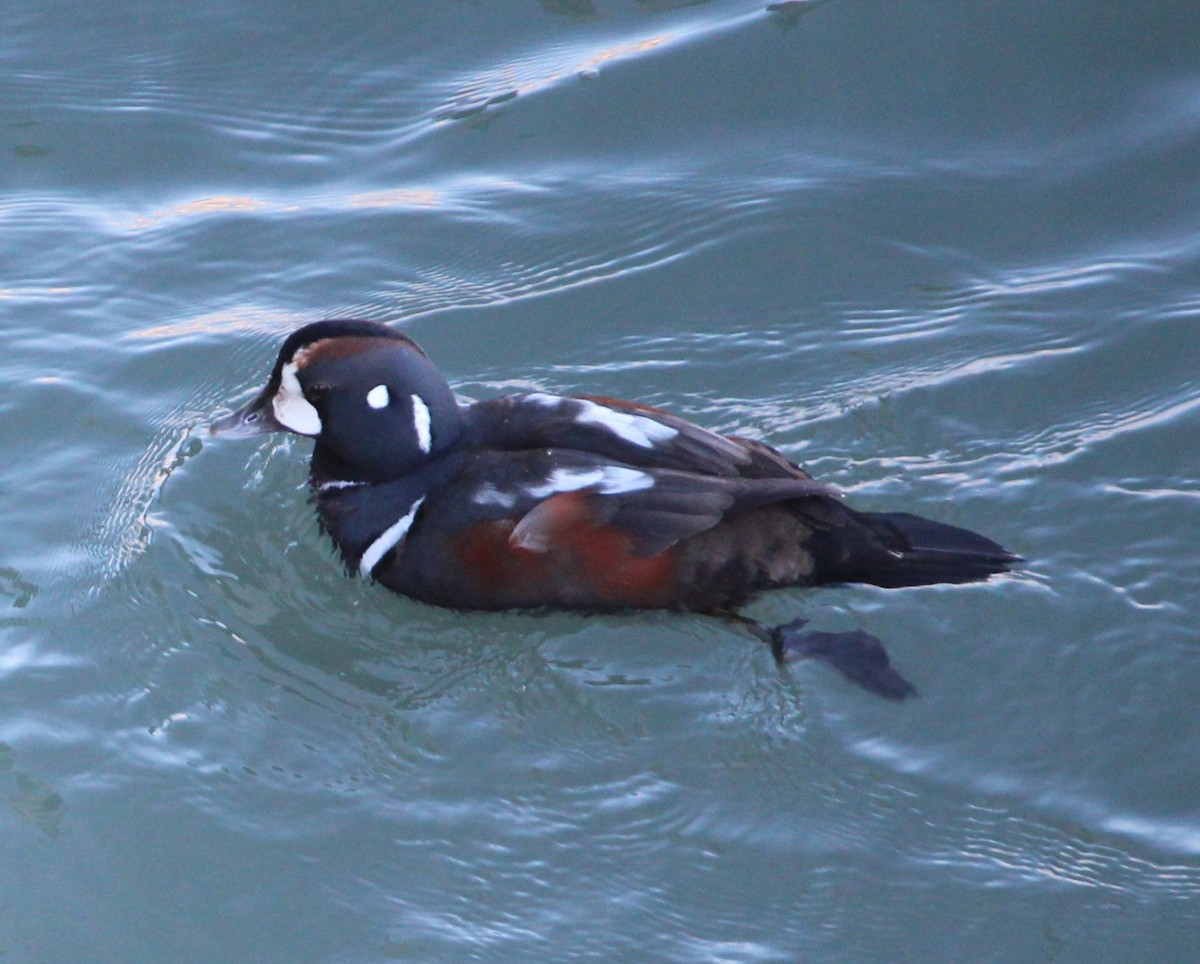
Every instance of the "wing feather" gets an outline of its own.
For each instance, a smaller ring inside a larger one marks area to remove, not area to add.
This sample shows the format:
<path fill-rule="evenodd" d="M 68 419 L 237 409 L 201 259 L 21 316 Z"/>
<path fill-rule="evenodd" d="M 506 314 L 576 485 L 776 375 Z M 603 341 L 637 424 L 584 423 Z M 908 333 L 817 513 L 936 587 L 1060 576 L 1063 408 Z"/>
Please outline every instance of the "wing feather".
<path fill-rule="evenodd" d="M 468 429 L 478 450 L 490 453 L 472 469 L 480 481 L 474 497 L 474 511 L 514 520 L 513 543 L 531 551 L 547 551 L 571 525 L 589 527 L 612 526 L 628 538 L 634 555 L 651 557 L 694 535 L 711 528 L 729 515 L 788 500 L 816 527 L 838 519 L 836 490 L 817 482 L 773 448 L 751 439 L 721 436 L 664 411 L 608 398 L 530 393 L 485 401 L 468 408 Z"/>
<path fill-rule="evenodd" d="M 809 478 L 805 472 L 767 445 L 747 439 L 721 436 L 667 412 L 629 402 L 590 396 L 561 396 L 533 393 L 503 397 L 475 404 L 468 411 L 468 429 L 481 447 L 510 451 L 541 449 L 566 449 L 587 452 L 631 466 L 676 470 L 723 477 L 774 478 Z"/>

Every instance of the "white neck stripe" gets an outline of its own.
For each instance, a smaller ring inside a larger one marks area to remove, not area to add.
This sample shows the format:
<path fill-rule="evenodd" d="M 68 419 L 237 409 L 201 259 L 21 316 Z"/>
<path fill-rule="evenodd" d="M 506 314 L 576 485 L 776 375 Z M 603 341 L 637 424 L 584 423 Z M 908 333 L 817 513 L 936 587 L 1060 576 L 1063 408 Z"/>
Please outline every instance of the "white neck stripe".
<path fill-rule="evenodd" d="M 414 426 L 419 446 L 422 452 L 428 454 L 431 450 L 432 443 L 431 428 L 431 415 L 428 407 L 420 395 L 415 394 L 411 396 L 413 408 Z"/>

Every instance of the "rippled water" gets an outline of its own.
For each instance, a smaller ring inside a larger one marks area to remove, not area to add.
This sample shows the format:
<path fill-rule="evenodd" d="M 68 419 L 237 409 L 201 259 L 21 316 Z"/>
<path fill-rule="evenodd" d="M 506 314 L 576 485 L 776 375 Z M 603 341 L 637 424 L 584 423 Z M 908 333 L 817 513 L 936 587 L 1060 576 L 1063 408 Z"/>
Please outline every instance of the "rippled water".
<path fill-rule="evenodd" d="M 14 3 L 0 35 L 0 336 L 3 544 L 0 573 L 0 957 L 12 961 L 415 960 L 1188 960 L 1200 919 L 1200 655 L 1194 538 L 1200 518 L 1200 10 L 1195 3 L 792 3 L 548 0 L 537 3 Z M 983 531 L 1028 557 L 1026 569 L 980 586 L 778 592 L 752 612 L 877 633 L 923 696 L 900 706 L 875 699 L 815 664 L 777 671 L 763 648 L 699 616 L 462 615 L 428 608 L 343 576 L 305 501 L 306 442 L 212 443 L 203 426 L 258 385 L 286 331 L 326 314 L 368 316 L 404 326 L 469 397 L 526 387 L 632 396 L 776 445 L 865 507 L 906 509 Z"/>

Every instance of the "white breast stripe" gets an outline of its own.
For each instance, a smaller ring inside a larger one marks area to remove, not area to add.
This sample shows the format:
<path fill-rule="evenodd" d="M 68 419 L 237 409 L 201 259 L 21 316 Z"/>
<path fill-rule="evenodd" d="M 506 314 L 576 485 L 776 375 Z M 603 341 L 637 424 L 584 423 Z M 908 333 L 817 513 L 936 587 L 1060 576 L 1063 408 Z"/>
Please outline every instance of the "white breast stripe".
<path fill-rule="evenodd" d="M 371 576 L 374 569 L 388 552 L 402 541 L 413 524 L 417 512 L 424 500 L 423 496 L 413 504 L 408 513 L 378 536 L 363 553 L 360 562 L 360 573 L 365 576 Z"/>
<path fill-rule="evenodd" d="M 583 399 L 575 399 L 541 393 L 531 393 L 525 400 L 544 407 L 556 407 L 561 404 L 572 405 L 575 420 L 580 423 L 596 425 L 629 442 L 643 448 L 651 448 L 655 443 L 668 441 L 678 435 L 678 431 L 651 418 L 617 410 Z"/>
<path fill-rule="evenodd" d="M 280 385 L 272 400 L 272 405 L 276 419 L 288 429 L 299 434 L 314 437 L 320 434 L 322 427 L 319 415 L 315 409 L 304 396 L 297 375 L 297 364 L 293 361 L 282 366 Z"/>
<path fill-rule="evenodd" d="M 430 453 L 432 444 L 431 427 L 431 415 L 428 407 L 419 395 L 415 394 L 411 396 L 413 408 L 414 425 L 419 447 L 424 453 Z"/>

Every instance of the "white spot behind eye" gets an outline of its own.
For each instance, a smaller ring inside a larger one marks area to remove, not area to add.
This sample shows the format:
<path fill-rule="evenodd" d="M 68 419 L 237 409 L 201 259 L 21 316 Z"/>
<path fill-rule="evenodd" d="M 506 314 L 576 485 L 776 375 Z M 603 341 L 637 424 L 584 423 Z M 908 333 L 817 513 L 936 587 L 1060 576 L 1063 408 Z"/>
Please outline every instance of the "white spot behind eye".
<path fill-rule="evenodd" d="M 386 385 L 380 384 L 371 389 L 367 394 L 366 399 L 369 406 L 374 409 L 381 409 L 386 407 L 390 401 L 390 396 Z"/>
<path fill-rule="evenodd" d="M 411 395 L 413 408 L 414 426 L 419 447 L 423 453 L 430 453 L 432 444 L 431 427 L 431 415 L 428 407 L 419 395 Z"/>
<path fill-rule="evenodd" d="M 295 361 L 285 364 L 280 370 L 280 384 L 272 400 L 272 407 L 277 421 L 286 428 L 298 434 L 315 437 L 321 433 L 322 425 L 318 412 L 304 396 L 297 374 L 298 367 Z"/>

